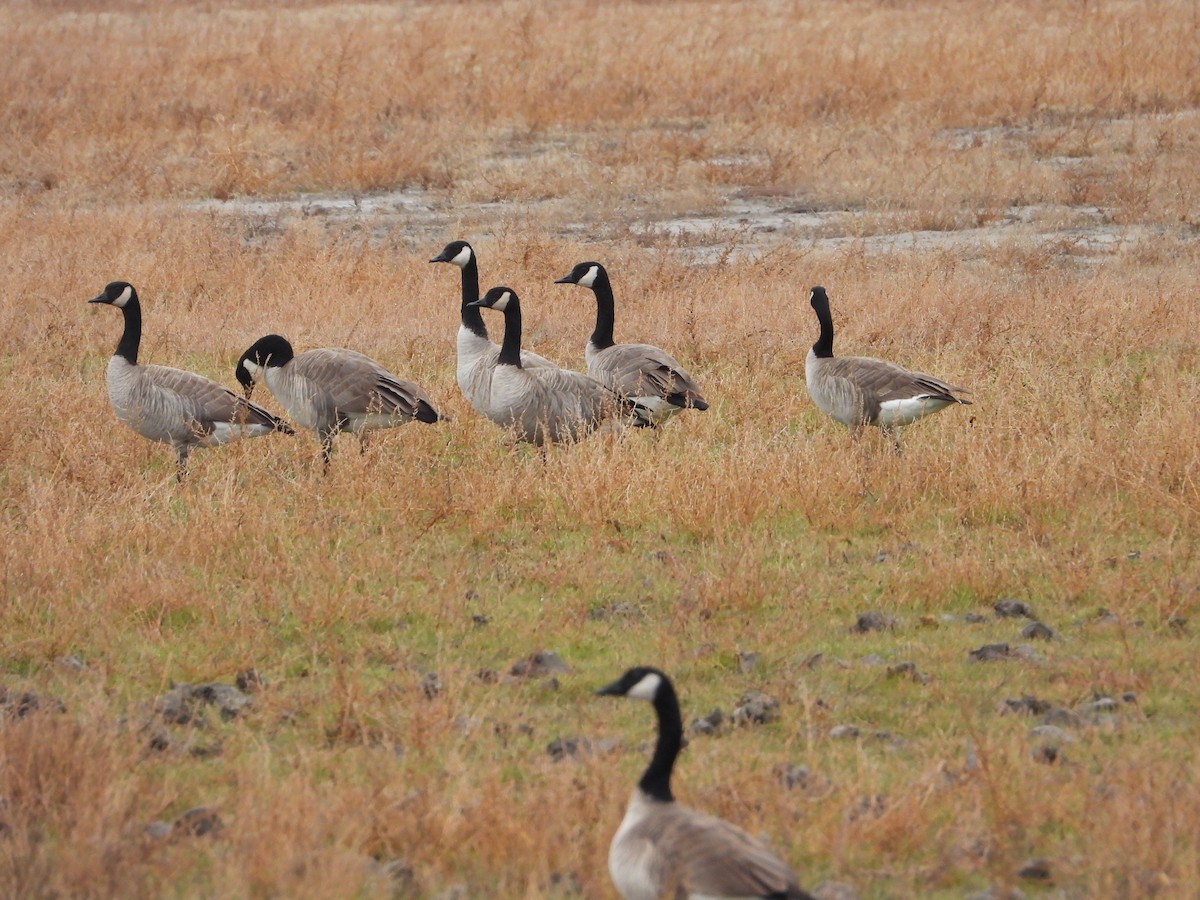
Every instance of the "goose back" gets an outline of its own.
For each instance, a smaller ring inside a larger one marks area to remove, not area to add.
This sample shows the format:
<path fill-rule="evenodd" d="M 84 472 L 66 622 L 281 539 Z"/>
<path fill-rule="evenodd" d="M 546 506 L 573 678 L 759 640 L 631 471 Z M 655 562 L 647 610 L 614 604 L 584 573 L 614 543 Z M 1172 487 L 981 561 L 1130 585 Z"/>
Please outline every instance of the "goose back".
<path fill-rule="evenodd" d="M 708 405 L 700 393 L 698 386 L 673 357 L 660 348 L 645 344 L 617 344 L 601 349 L 589 342 L 584 350 L 588 374 L 622 396 L 630 399 L 636 406 L 636 415 L 648 424 L 661 424 L 684 408 L 707 409 Z"/>

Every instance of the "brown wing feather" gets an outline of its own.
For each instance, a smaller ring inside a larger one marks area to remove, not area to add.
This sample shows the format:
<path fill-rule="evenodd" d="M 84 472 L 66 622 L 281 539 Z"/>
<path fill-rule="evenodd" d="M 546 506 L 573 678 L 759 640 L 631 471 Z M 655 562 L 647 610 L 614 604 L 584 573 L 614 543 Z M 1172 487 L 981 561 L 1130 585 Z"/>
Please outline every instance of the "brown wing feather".
<path fill-rule="evenodd" d="M 393 414 L 409 417 L 417 416 L 423 403 L 428 410 L 433 410 L 432 402 L 418 385 L 399 379 L 370 357 L 352 350 L 322 348 L 307 351 L 294 359 L 296 373 L 321 387 L 324 402 L 337 412 L 354 414 L 369 413 Z"/>
<path fill-rule="evenodd" d="M 247 401 L 219 383 L 198 374 L 170 367 L 149 365 L 143 367 L 146 377 L 157 387 L 171 392 L 178 396 L 184 417 L 194 423 L 194 427 L 204 433 L 211 432 L 214 423 L 235 423 L 243 425 L 256 425 L 284 429 L 282 422 L 263 408 Z"/>

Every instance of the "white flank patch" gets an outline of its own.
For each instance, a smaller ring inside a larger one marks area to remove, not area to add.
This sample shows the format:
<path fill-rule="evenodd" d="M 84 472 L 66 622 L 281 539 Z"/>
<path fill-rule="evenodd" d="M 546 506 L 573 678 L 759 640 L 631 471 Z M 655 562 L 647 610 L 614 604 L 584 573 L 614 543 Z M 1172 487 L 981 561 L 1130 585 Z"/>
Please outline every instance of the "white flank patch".
<path fill-rule="evenodd" d="M 592 288 L 599 272 L 598 266 L 591 266 L 588 271 L 577 283 L 581 286 Z"/>
<path fill-rule="evenodd" d="M 469 262 L 472 256 L 472 252 L 470 247 L 464 247 L 457 255 L 450 260 L 453 263 L 463 269 Z"/>
<path fill-rule="evenodd" d="M 492 306 L 493 309 L 504 312 L 512 296 L 512 292 L 504 291 Z"/>
<path fill-rule="evenodd" d="M 249 358 L 247 358 L 242 361 L 242 365 L 253 381 L 258 381 L 262 373 L 262 367 L 254 362 Z"/>
<path fill-rule="evenodd" d="M 123 308 L 129 300 L 132 295 L 132 286 L 127 285 L 122 292 L 112 303 L 119 308 Z"/>
<path fill-rule="evenodd" d="M 216 444 L 223 444 L 237 439 L 265 435 L 274 429 L 268 426 L 255 424 L 251 425 L 244 425 L 222 422 L 218 422 L 213 424 L 213 429 L 207 443 Z"/>
<path fill-rule="evenodd" d="M 883 427 L 906 425 L 949 405 L 949 401 L 923 396 L 918 397 L 886 401 L 881 404 L 877 424 Z"/>
<path fill-rule="evenodd" d="M 650 673 L 645 676 L 627 692 L 626 696 L 637 699 L 641 699 L 649 701 L 653 701 L 662 682 L 662 677 L 655 673 Z"/>

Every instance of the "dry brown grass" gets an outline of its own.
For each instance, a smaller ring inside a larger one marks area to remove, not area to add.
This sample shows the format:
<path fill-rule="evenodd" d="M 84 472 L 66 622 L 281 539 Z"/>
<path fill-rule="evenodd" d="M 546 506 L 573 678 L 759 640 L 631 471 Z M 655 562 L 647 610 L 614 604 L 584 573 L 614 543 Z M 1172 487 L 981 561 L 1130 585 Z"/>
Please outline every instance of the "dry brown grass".
<path fill-rule="evenodd" d="M 781 699 L 781 723 L 693 740 L 680 762 L 678 794 L 769 837 L 810 886 L 834 878 L 870 897 L 951 897 L 1014 881 L 1025 859 L 1049 858 L 1058 897 L 1188 896 L 1200 873 L 1194 626 L 1198 602 L 1200 206 L 1200 23 L 1192 3 L 951 3 L 241 4 L 10 4 L 0 10 L 0 376 L 0 581 L 4 628 L 0 689 L 60 698 L 66 711 L 0 715 L 0 895 L 23 896 L 610 896 L 606 848 L 653 731 L 649 710 L 589 696 L 627 664 L 654 662 L 676 675 L 689 719 L 759 688 Z M 311 436 L 273 437 L 195 454 L 188 483 L 175 486 L 171 453 L 116 425 L 104 394 L 103 369 L 121 326 L 116 312 L 83 305 L 112 277 L 138 285 L 147 314 L 143 357 L 232 382 L 233 361 L 258 335 L 279 330 L 299 346 L 353 346 L 424 385 L 453 421 L 381 435 L 363 457 L 344 439 L 325 478 Z M 594 307 L 585 291 L 551 284 L 581 258 L 603 259 L 618 290 L 618 337 L 668 346 L 698 377 L 714 408 L 681 417 L 660 433 L 594 439 L 541 460 L 471 414 L 453 382 L 458 272 L 424 262 L 454 236 L 477 244 L 484 284 L 511 283 L 526 301 L 528 338 L 544 355 L 579 366 Z M 911 427 L 900 457 L 821 418 L 804 394 L 802 367 L 815 327 L 806 288 L 830 288 L 841 352 L 884 356 L 974 387 L 975 403 Z M 1062 706 L 1134 692 L 1113 721 L 1079 730 L 1060 765 L 1031 762 L 1030 719 L 996 713 L 1001 700 L 1030 692 Z M 250 665 L 269 680 L 243 719 L 162 726 L 151 705 L 173 682 L 227 681 Z M 811 232 L 738 230 L 676 236 L 649 228 L 679 215 L 717 214 L 736 200 L 849 213 Z M 967 651 L 989 641 L 1019 642 L 1012 621 L 964 622 L 1002 596 L 1023 597 L 1061 634 L 1036 663 L 966 664 Z M 327 197 L 405 190 L 426 209 L 358 215 L 247 211 L 237 198 L 311 192 Z M 572 664 L 558 691 L 488 675 L 545 646 Z M 215 806 L 225 826 L 217 836 L 153 838 L 144 828 L 196 806 Z M 552 761 L 546 745 L 571 737 L 622 739 L 620 750 Z M 894 633 L 850 635 L 854 615 L 873 607 L 901 618 Z M 885 247 L 873 235 L 963 229 L 959 241 Z M 932 683 L 890 678 L 869 657 L 916 662 Z M 780 790 L 777 767 L 809 766 L 808 784 Z M 858 725 L 861 741 L 831 740 L 836 724 Z M 738 651 L 762 655 L 753 673 L 739 671 Z M 443 683 L 433 700 L 421 688 L 427 671 Z M 1000 230 L 1019 207 L 1028 224 Z"/>

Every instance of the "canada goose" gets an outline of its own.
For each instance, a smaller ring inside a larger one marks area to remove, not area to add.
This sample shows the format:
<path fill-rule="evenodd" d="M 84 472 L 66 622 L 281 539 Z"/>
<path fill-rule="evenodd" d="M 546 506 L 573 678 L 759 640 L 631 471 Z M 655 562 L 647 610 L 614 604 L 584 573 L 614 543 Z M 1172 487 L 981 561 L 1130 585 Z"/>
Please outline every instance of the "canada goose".
<path fill-rule="evenodd" d="M 758 840 L 729 822 L 693 810 L 675 802 L 670 783 L 673 767 L 682 745 L 682 720 L 677 695 L 669 678 L 657 668 L 635 667 L 611 684 L 597 691 L 598 695 L 623 696 L 651 702 L 658 717 L 658 737 L 652 759 L 638 783 L 624 817 L 610 844 L 609 869 L 614 885 L 625 900 L 651 900 L 667 896 L 698 898 L 789 898 L 793 900 L 814 900 L 800 887 L 793 872 Z"/>
<path fill-rule="evenodd" d="M 430 263 L 451 263 L 460 267 L 462 288 L 461 323 L 457 338 L 457 379 L 461 392 L 478 412 L 487 414 L 481 405 L 490 394 L 490 380 L 498 361 L 501 347 L 490 340 L 481 312 L 475 302 L 480 297 L 477 258 L 472 246 L 465 241 L 457 240 L 448 244 Z M 521 350 L 521 361 L 524 368 L 548 367 L 557 368 L 552 362 L 528 350 Z"/>
<path fill-rule="evenodd" d="M 398 379 L 370 357 L 349 349 L 312 349 L 296 355 L 287 339 L 276 333 L 261 338 L 243 353 L 237 364 L 235 374 L 249 398 L 258 379 L 263 379 L 272 393 L 296 423 L 317 433 L 321 441 L 324 466 L 328 469 L 334 436 L 340 431 L 358 432 L 364 449 L 367 430 L 394 427 L 412 420 L 428 423 L 437 422 L 440 417 L 425 392 L 416 384 Z"/>
<path fill-rule="evenodd" d="M 806 357 L 806 388 L 817 407 L 834 419 L 849 426 L 856 432 L 864 425 L 873 425 L 892 431 L 955 403 L 970 405 L 969 401 L 953 395 L 969 391 L 924 374 L 913 372 L 886 361 L 864 357 L 833 357 L 833 327 L 828 295 L 823 287 L 816 286 L 811 289 L 810 303 L 816 313 L 820 328 L 819 336 Z"/>
<path fill-rule="evenodd" d="M 256 437 L 278 430 L 292 435 L 292 429 L 265 410 L 239 397 L 231 390 L 203 376 L 171 367 L 137 364 L 142 324 L 140 303 L 136 290 L 128 282 L 115 281 L 108 284 L 103 292 L 87 302 L 110 304 L 122 310 L 125 328 L 107 367 L 106 380 L 110 401 L 119 420 L 147 439 L 170 444 L 177 453 L 177 479 L 182 481 L 186 473 L 188 456 L 191 448 L 219 445 L 241 437 Z"/>
<path fill-rule="evenodd" d="M 637 425 L 656 427 L 684 408 L 707 410 L 708 406 L 695 382 L 673 357 L 658 347 L 645 344 L 614 343 L 614 299 L 610 281 L 604 266 L 597 262 L 581 262 L 568 275 L 555 281 L 559 284 L 576 284 L 593 290 L 597 303 L 596 327 L 584 349 L 588 374 L 621 395 L 633 400 Z"/>
<path fill-rule="evenodd" d="M 580 439 L 618 411 L 620 400 L 613 392 L 587 375 L 551 366 L 525 368 L 520 353 L 522 322 L 519 298 L 511 288 L 500 286 L 492 288 L 471 306 L 491 308 L 504 313 L 505 330 L 497 364 L 488 384 L 488 392 L 480 397 L 479 411 L 498 424 L 514 430 L 518 438 L 541 447 L 546 444 Z"/>

